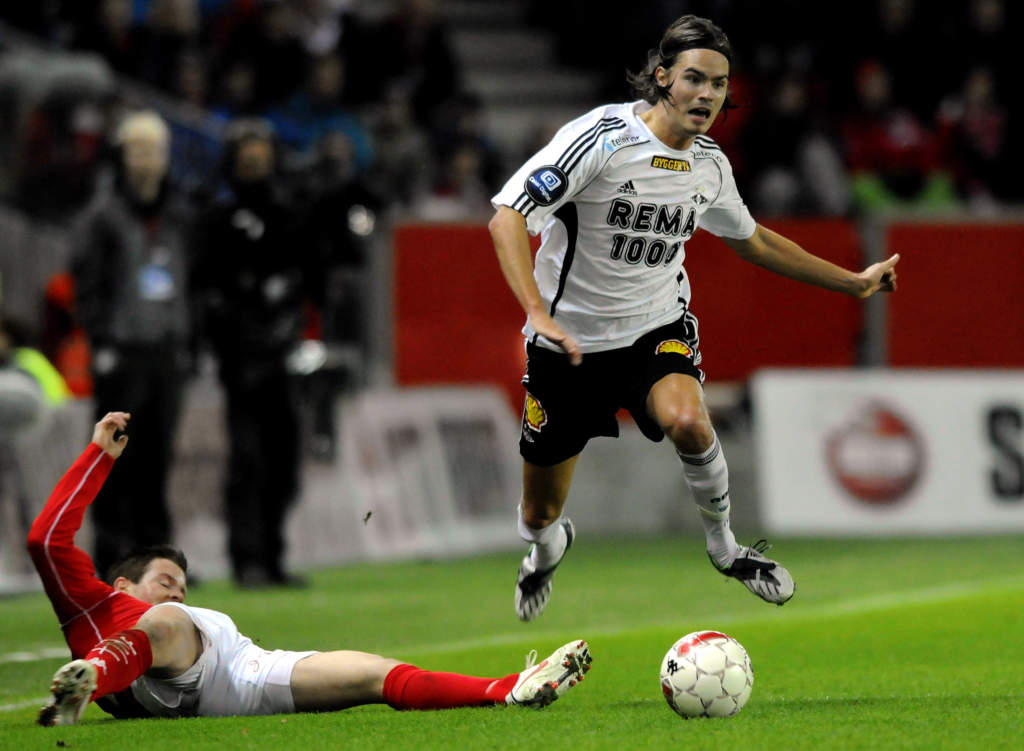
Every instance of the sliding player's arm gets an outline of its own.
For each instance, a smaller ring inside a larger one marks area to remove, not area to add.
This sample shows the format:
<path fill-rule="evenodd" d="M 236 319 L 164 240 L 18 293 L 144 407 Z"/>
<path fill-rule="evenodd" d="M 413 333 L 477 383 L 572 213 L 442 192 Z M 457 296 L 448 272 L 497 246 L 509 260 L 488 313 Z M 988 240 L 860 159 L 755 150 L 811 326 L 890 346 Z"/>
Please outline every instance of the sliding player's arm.
<path fill-rule="evenodd" d="M 895 254 L 886 260 L 872 265 L 860 272 L 854 272 L 838 266 L 806 251 L 793 241 L 758 224 L 753 235 L 746 239 L 722 238 L 743 259 L 784 276 L 827 289 L 846 293 L 862 299 L 870 296 L 879 291 L 896 291 L 896 274 L 895 267 L 900 255 Z"/>
<path fill-rule="evenodd" d="M 27 548 L 61 623 L 87 610 L 112 593 L 113 589 L 97 577 L 93 562 L 86 552 L 76 546 L 74 538 L 81 526 L 86 508 L 95 498 L 127 441 L 127 435 L 115 440 L 115 432 L 126 428 L 129 417 L 126 413 L 110 413 L 96 425 L 91 443 L 60 480 L 30 530 L 27 540 Z"/>

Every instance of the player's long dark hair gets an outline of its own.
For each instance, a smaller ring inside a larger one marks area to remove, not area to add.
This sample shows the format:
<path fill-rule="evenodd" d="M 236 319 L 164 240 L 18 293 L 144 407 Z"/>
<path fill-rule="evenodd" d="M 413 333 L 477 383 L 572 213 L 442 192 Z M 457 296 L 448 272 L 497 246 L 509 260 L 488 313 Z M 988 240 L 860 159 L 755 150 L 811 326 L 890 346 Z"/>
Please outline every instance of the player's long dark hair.
<path fill-rule="evenodd" d="M 658 84 L 655 73 L 659 66 L 669 70 L 675 62 L 679 53 L 689 49 L 708 49 L 716 51 L 725 56 L 731 65 L 733 56 L 732 47 L 726 34 L 710 20 L 690 14 L 682 16 L 673 22 L 665 31 L 657 48 L 649 50 L 646 66 L 638 73 L 626 71 L 626 78 L 633 95 L 654 105 L 663 100 L 672 101 L 669 89 Z M 727 94 L 723 110 L 732 109 L 736 106 Z"/>

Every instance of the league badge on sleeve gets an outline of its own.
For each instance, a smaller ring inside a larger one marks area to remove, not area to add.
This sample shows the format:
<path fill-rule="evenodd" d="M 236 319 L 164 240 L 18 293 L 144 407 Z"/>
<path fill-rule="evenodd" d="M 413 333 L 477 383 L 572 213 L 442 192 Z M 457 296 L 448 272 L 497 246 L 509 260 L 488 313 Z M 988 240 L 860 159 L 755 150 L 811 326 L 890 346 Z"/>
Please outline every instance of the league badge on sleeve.
<path fill-rule="evenodd" d="M 527 178 L 524 185 L 524 190 L 537 205 L 547 206 L 553 204 L 563 196 L 568 186 L 568 178 L 561 168 L 554 165 L 547 165 L 534 170 Z"/>

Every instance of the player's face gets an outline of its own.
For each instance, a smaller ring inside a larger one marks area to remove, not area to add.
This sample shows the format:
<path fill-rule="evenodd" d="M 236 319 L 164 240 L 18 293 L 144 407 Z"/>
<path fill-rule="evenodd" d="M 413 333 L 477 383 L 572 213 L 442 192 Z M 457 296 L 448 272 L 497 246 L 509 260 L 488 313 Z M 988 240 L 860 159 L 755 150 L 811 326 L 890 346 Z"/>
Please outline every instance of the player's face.
<path fill-rule="evenodd" d="M 129 594 L 143 601 L 154 605 L 166 602 L 183 602 L 187 592 L 186 576 L 183 570 L 171 560 L 162 558 L 155 558 L 150 562 L 140 580 L 136 583 L 130 583 L 124 590 Z"/>
<path fill-rule="evenodd" d="M 656 74 L 659 84 L 668 88 L 672 101 L 664 103 L 673 118 L 675 129 L 680 132 L 695 135 L 707 132 L 721 110 L 728 92 L 729 60 L 719 52 L 708 49 L 689 49 L 678 54 L 675 62 L 670 69 L 658 68 Z"/>

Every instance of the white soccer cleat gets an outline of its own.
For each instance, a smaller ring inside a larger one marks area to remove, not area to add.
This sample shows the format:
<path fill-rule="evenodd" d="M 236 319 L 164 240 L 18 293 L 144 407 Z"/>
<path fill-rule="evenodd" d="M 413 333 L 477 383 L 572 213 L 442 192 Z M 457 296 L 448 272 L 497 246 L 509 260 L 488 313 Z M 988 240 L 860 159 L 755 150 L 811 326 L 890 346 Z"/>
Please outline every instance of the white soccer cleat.
<path fill-rule="evenodd" d="M 590 668 L 592 660 L 587 642 L 583 640 L 575 640 L 562 646 L 539 664 L 536 663 L 537 652 L 533 649 L 527 657 L 526 669 L 521 673 L 515 685 L 505 698 L 506 705 L 516 705 L 540 708 L 549 705 L 582 680 Z"/>
<path fill-rule="evenodd" d="M 44 726 L 72 725 L 77 723 L 89 702 L 90 698 L 97 686 L 97 669 L 93 664 L 83 659 L 77 659 L 66 664 L 55 673 L 51 687 L 51 696 L 47 704 L 40 710 L 37 723 Z"/>
<path fill-rule="evenodd" d="M 553 585 L 552 581 L 554 572 L 565 556 L 571 546 L 575 536 L 574 524 L 566 517 L 561 523 L 566 533 L 566 545 L 561 557 L 553 566 L 542 571 L 536 571 L 529 552 L 522 561 L 518 571 L 514 600 L 515 610 L 519 619 L 523 621 L 532 621 L 542 612 L 550 598 Z"/>
<path fill-rule="evenodd" d="M 753 593 L 767 602 L 776 604 L 780 606 L 792 598 L 795 592 L 795 583 L 788 570 L 775 561 L 768 558 L 763 554 L 772 546 L 762 538 L 749 547 L 741 546 L 731 564 L 726 568 L 720 568 L 712 557 L 712 562 L 721 573 L 740 581 Z"/>

